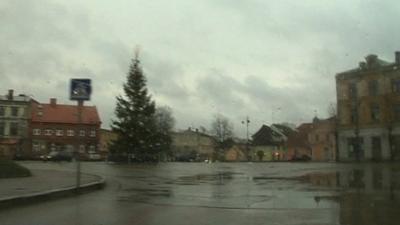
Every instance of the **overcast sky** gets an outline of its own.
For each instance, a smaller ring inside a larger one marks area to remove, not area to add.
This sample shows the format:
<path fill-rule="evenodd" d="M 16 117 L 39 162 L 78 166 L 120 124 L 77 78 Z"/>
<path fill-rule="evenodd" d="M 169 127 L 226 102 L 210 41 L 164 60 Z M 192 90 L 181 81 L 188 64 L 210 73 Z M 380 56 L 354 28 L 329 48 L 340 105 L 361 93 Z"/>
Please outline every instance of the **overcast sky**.
<path fill-rule="evenodd" d="M 33 95 L 38 101 L 47 102 L 50 97 L 56 97 L 59 102 L 70 104 L 68 97 L 69 78 L 91 78 L 94 86 L 92 100 L 86 104 L 97 106 L 105 128 L 109 127 L 115 105 L 115 96 L 121 93 L 136 45 L 141 47 L 140 57 L 148 82 L 148 87 L 157 105 L 166 105 L 172 108 L 177 121 L 177 128 L 197 127 L 202 126 L 209 128 L 214 114 L 220 113 L 229 118 L 234 124 L 236 135 L 243 136 L 246 128 L 240 123 L 248 115 L 250 119 L 250 133 L 254 133 L 263 123 L 280 122 L 302 123 L 311 121 L 315 114 L 326 118 L 329 104 L 336 101 L 334 76 L 338 72 L 356 67 L 366 55 L 373 53 L 388 61 L 394 61 L 394 51 L 400 50 L 400 35 L 398 19 L 400 4 L 396 1 L 342 1 L 320 0 L 311 1 L 225 0 L 113 0 L 84 0 L 1 0 L 0 5 L 0 93 L 6 93 L 8 89 L 14 89 L 17 94 L 22 93 Z"/>

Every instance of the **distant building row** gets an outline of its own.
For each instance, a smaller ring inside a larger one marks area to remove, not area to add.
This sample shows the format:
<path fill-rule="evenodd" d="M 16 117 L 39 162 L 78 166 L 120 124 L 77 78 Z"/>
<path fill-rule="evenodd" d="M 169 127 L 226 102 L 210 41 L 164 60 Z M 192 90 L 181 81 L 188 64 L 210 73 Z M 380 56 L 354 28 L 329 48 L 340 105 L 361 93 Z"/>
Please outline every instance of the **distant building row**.
<path fill-rule="evenodd" d="M 232 141 L 231 146 L 222 150 L 223 156 L 221 160 L 228 161 L 281 161 L 302 160 L 325 161 L 336 161 L 336 127 L 335 118 L 320 120 L 316 118 L 312 123 L 303 124 L 294 129 L 284 125 L 274 124 L 270 126 L 264 125 L 255 133 L 250 141 L 236 139 Z M 195 161 L 212 160 L 216 159 L 216 152 L 221 152 L 218 148 L 216 140 L 211 136 L 197 130 L 187 129 L 189 130 L 174 133 L 172 147 L 174 158 L 173 160 L 180 161 Z"/>

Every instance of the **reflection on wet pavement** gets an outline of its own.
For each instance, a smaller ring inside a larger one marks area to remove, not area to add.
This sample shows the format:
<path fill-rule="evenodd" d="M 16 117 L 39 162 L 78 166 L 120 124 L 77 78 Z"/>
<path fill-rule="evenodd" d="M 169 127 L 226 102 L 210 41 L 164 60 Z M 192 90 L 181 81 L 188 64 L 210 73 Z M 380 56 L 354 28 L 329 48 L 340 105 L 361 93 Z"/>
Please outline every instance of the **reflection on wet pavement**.
<path fill-rule="evenodd" d="M 400 203 L 399 199 L 400 193 L 400 172 L 397 167 L 393 168 L 387 167 L 380 165 L 375 165 L 362 168 L 351 169 L 347 171 L 326 173 L 313 173 L 305 176 L 305 180 L 316 186 L 324 186 L 338 188 L 342 189 L 337 196 L 317 196 L 316 201 L 331 200 L 339 203 L 340 213 L 340 220 L 341 224 L 364 224 L 368 225 L 377 224 L 400 224 Z"/>
<path fill-rule="evenodd" d="M 310 172 L 281 176 L 277 176 L 277 173 L 258 173 L 263 171 L 231 171 L 227 168 L 218 170 L 213 173 L 197 173 L 189 175 L 162 177 L 157 178 L 146 176 L 135 177 L 136 185 L 140 184 L 140 188 L 126 188 L 121 191 L 118 201 L 132 201 L 158 205 L 165 205 L 238 209 L 330 209 L 337 214 L 341 224 L 399 224 L 390 218 L 399 219 L 400 205 L 398 200 L 399 190 L 399 169 L 376 165 L 366 165 L 334 170 L 331 169 L 325 172 Z"/>
<path fill-rule="evenodd" d="M 91 221 L 109 221 L 103 224 L 129 224 L 133 217 L 145 224 L 163 224 L 164 220 L 174 220 L 169 224 L 185 224 L 186 220 L 179 219 L 184 215 L 192 216 L 198 220 L 195 224 L 302 224 L 367 225 L 378 224 L 389 225 L 400 224 L 400 164 L 350 164 L 304 163 L 217 163 L 213 164 L 191 163 L 162 163 L 154 165 L 129 165 L 87 164 L 82 167 L 89 173 L 99 173 L 106 177 L 108 184 L 104 191 L 81 196 L 72 200 L 67 199 L 49 203 L 53 207 L 31 208 L 23 213 L 30 215 L 37 215 L 44 210 L 63 212 L 70 209 L 72 201 L 78 206 L 73 222 L 64 224 L 100 224 Z M 9 215 L 15 215 L 9 224 L 20 224 L 19 212 L 9 212 Z M 94 210 L 103 210 L 103 214 L 92 217 L 88 216 Z M 44 219 L 38 218 L 35 224 L 43 224 Z M 0 224 L 4 224 L 1 217 L 6 215 L 0 211 Z M 59 213 L 60 218 L 71 215 Z M 55 218 L 52 222 L 65 220 Z M 111 218 L 109 214 L 116 215 Z"/>

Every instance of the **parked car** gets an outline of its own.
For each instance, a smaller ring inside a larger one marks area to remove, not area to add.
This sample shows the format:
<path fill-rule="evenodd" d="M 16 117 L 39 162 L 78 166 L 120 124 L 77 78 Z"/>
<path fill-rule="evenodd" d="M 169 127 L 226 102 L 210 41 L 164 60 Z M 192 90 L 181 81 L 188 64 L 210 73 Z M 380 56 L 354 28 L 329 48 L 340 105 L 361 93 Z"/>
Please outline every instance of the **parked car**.
<path fill-rule="evenodd" d="M 65 151 L 53 151 L 46 155 L 42 155 L 40 158 L 44 161 L 71 161 L 73 157 L 72 153 Z"/>
<path fill-rule="evenodd" d="M 102 160 L 102 158 L 100 154 L 96 153 L 89 153 L 88 158 L 89 161 L 98 161 Z"/>

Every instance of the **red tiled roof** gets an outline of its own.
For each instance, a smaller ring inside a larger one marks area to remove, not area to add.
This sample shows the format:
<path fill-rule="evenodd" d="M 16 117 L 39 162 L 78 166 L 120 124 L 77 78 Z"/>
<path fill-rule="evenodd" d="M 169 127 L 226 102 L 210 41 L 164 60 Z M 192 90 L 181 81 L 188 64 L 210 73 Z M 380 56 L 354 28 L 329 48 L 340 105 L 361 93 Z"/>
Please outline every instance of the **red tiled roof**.
<path fill-rule="evenodd" d="M 78 124 L 78 107 L 74 105 L 68 105 L 58 104 L 54 105 L 48 104 L 32 104 L 32 122 L 37 122 L 60 123 L 67 123 Z M 98 114 L 96 106 L 82 106 L 82 124 L 101 124 L 100 118 Z"/>

